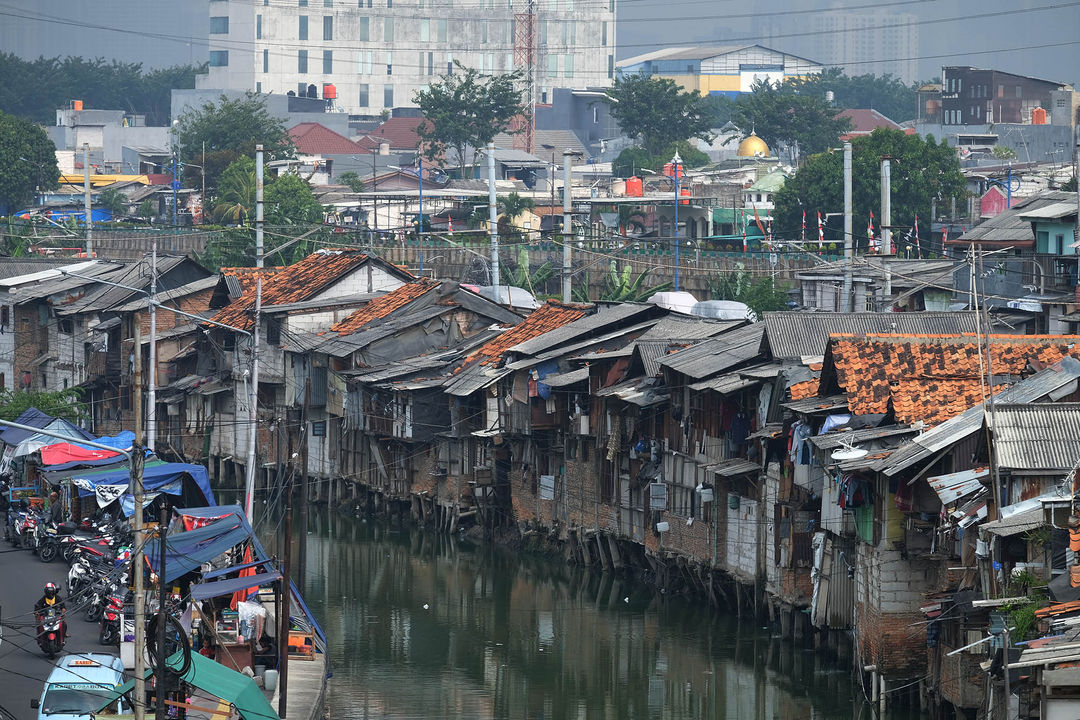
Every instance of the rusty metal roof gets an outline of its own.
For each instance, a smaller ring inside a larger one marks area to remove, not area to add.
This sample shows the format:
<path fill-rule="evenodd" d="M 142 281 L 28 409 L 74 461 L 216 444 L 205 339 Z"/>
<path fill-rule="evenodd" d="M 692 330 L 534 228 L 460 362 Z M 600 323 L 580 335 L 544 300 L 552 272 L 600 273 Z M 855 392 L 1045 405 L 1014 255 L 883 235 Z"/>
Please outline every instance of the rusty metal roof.
<path fill-rule="evenodd" d="M 774 357 L 781 359 L 794 359 L 824 356 L 829 336 L 833 334 L 856 334 L 881 333 L 957 335 L 976 332 L 976 320 L 974 312 L 914 312 L 906 313 L 884 312 L 839 313 L 782 311 L 765 313 L 763 322 L 766 328 L 768 345 Z"/>
<path fill-rule="evenodd" d="M 706 378 L 761 356 L 765 326 L 759 322 L 734 330 L 658 359 L 659 365 L 698 380 Z"/>
<path fill-rule="evenodd" d="M 936 476 L 926 478 L 928 483 L 938 496 L 944 506 L 949 507 L 958 500 L 986 489 L 980 480 L 989 476 L 989 468 L 984 467 Z"/>

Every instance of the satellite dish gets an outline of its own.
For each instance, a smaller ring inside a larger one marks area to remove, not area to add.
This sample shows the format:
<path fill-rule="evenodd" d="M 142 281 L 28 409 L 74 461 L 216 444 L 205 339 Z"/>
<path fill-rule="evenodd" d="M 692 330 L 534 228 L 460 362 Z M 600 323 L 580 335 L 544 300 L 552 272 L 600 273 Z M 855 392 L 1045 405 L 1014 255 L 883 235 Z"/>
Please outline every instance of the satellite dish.
<path fill-rule="evenodd" d="M 864 449 L 854 447 L 851 439 L 840 439 L 841 447 L 835 450 L 831 454 L 831 459 L 837 461 L 845 461 L 861 459 L 868 455 L 868 451 Z"/>

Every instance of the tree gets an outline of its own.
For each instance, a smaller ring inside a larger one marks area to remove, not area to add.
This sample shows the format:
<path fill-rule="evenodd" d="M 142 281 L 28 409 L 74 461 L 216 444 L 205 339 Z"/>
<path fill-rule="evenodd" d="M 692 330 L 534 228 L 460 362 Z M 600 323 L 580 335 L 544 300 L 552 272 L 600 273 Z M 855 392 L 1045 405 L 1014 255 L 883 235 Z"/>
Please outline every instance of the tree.
<path fill-rule="evenodd" d="M 760 319 L 764 312 L 786 309 L 789 298 L 785 288 L 776 282 L 775 278 L 768 276 L 754 278 L 741 264 L 737 264 L 734 270 L 722 275 L 717 280 L 709 282 L 709 290 L 711 299 L 735 301 L 745 303 Z"/>
<path fill-rule="evenodd" d="M 892 158 L 892 183 L 891 222 L 893 226 L 911 227 L 917 214 L 920 219 L 920 235 L 924 238 L 930 237 L 929 228 L 931 201 L 936 198 L 941 202 L 953 197 L 963 197 L 966 186 L 954 148 L 943 142 L 938 144 L 931 135 L 925 139 L 894 130 L 878 129 L 868 136 L 855 138 L 853 142 L 853 209 L 856 244 L 862 237 L 857 229 L 866 225 L 871 211 L 877 215 L 880 204 L 880 159 L 887 156 Z M 799 236 L 803 210 L 810 219 L 818 213 L 836 213 L 843 209 L 843 160 L 841 152 L 827 152 L 810 157 L 776 194 L 773 216 L 776 236 L 792 238 Z"/>
<path fill-rule="evenodd" d="M 351 191 L 355 193 L 361 193 L 365 191 L 365 185 L 363 181 L 357 173 L 352 171 L 347 171 L 339 175 L 337 179 L 339 183 L 350 188 Z"/>
<path fill-rule="evenodd" d="M 736 101 L 731 120 L 740 128 L 752 131 L 769 145 L 774 154 L 780 146 L 798 146 L 799 154 L 806 155 L 821 152 L 837 144 L 839 136 L 852 128 L 848 118 L 838 117 L 839 110 L 828 106 L 823 97 L 798 94 L 778 83 L 774 84 L 767 81 L 758 81 L 752 87 L 751 92 L 741 95 Z"/>
<path fill-rule="evenodd" d="M 672 286 L 671 282 L 665 282 L 655 285 L 646 285 L 645 283 L 650 271 L 647 268 L 634 277 L 632 265 L 627 264 L 619 271 L 616 261 L 612 260 L 607 273 L 604 278 L 604 283 L 598 301 L 622 302 L 644 302 L 653 294 L 670 290 Z M 589 282 L 586 274 L 585 282 L 575 285 L 572 295 L 576 302 L 592 302 L 588 296 L 588 290 Z"/>
<path fill-rule="evenodd" d="M 51 416 L 65 419 L 77 423 L 86 416 L 82 401 L 84 390 L 80 387 L 77 386 L 51 392 L 42 391 L 0 390 L 0 419 L 13 421 L 29 408 L 34 407 Z"/>
<path fill-rule="evenodd" d="M 444 163 L 447 150 L 452 150 L 462 178 L 468 165 L 475 165 L 477 149 L 485 147 L 497 134 L 509 131 L 514 118 L 527 114 L 527 108 L 522 104 L 521 93 L 517 86 L 521 77 L 519 72 L 494 76 L 482 74 L 455 61 L 456 72 L 439 77 L 439 81 L 414 94 L 414 102 L 419 106 L 426 121 L 418 125 L 417 132 L 422 142 L 424 156 L 435 163 Z M 467 150 L 472 148 L 471 161 L 467 161 Z"/>
<path fill-rule="evenodd" d="M 138 205 L 137 214 L 140 218 L 153 218 L 156 214 L 156 208 L 154 203 L 150 199 L 145 199 Z"/>
<path fill-rule="evenodd" d="M 40 126 L 12 115 L 0 112 L 0 216 L 32 202 L 36 191 L 56 188 L 60 175 L 56 160 L 55 146 Z"/>
<path fill-rule="evenodd" d="M 840 68 L 827 68 L 820 73 L 785 80 L 784 90 L 798 94 L 821 98 L 830 90 L 833 94 L 833 103 L 836 107 L 850 109 L 874 109 L 897 123 L 914 119 L 917 115 L 917 98 L 914 86 L 907 86 L 900 79 L 889 74 L 880 75 L 868 74 L 848 77 Z"/>
<path fill-rule="evenodd" d="M 242 156 L 230 164 L 220 176 L 216 202 L 213 208 L 213 214 L 219 221 L 244 225 L 254 209 L 256 190 L 255 163 L 250 157 Z"/>
<path fill-rule="evenodd" d="M 282 120 L 270 114 L 263 100 L 253 93 L 247 93 L 244 97 L 232 99 L 223 94 L 217 103 L 206 103 L 199 108 L 190 109 L 179 118 L 177 135 L 182 161 L 205 165 L 206 184 L 208 188 L 216 188 L 220 174 L 235 160 L 241 156 L 254 156 L 256 144 L 262 144 L 268 161 L 293 157 L 294 146 Z M 196 173 L 186 179 L 189 183 L 198 184 L 202 180 Z M 200 161 L 204 142 L 206 151 L 206 163 Z"/>
<path fill-rule="evenodd" d="M 284 174 L 267 184 L 265 191 L 266 219 L 269 224 L 284 225 L 319 224 L 323 222 L 325 209 L 316 199 L 307 181 L 294 174 Z"/>
<path fill-rule="evenodd" d="M 670 163 L 677 151 L 683 168 L 694 168 L 703 166 L 709 163 L 709 158 L 707 154 L 697 149 L 694 145 L 687 141 L 679 141 L 668 146 L 655 156 L 651 154 L 643 148 L 633 147 L 624 149 L 613 162 L 612 171 L 614 176 L 623 177 L 640 176 L 643 169 L 654 172 L 660 172 L 664 166 Z"/>
<path fill-rule="evenodd" d="M 532 198 L 520 196 L 517 192 L 512 192 L 508 195 L 497 198 L 497 212 L 502 216 L 498 222 L 498 231 L 501 236 L 508 237 L 521 237 L 521 230 L 515 225 L 515 221 L 523 212 L 533 210 L 536 204 Z"/>
<path fill-rule="evenodd" d="M 637 140 L 654 158 L 674 143 L 694 138 L 710 141 L 713 112 L 704 97 L 697 93 L 684 91 L 671 79 L 635 74 L 616 78 L 615 85 L 607 91 L 612 116 L 626 133 Z"/>
<path fill-rule="evenodd" d="M 116 189 L 108 188 L 100 194 L 96 204 L 103 208 L 109 210 L 114 219 L 118 218 L 126 214 L 127 200 L 126 196 Z"/>
<path fill-rule="evenodd" d="M 521 245 L 518 250 L 516 264 L 512 268 L 506 264 L 500 266 L 503 283 L 514 287 L 527 288 L 535 297 L 538 288 L 543 288 L 554 275 L 554 267 L 550 261 L 546 261 L 533 272 L 530 267 L 528 247 Z"/>

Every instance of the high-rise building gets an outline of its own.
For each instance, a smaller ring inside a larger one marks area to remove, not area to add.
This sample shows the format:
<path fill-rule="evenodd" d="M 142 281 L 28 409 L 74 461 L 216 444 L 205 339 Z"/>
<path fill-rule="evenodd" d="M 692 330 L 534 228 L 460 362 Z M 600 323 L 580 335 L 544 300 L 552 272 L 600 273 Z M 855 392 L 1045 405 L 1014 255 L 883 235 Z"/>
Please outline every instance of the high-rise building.
<path fill-rule="evenodd" d="M 210 0 L 208 73 L 197 78 L 197 87 L 324 96 L 324 87 L 332 84 L 336 91 L 335 106 L 351 114 L 376 115 L 385 109 L 414 105 L 414 94 L 461 64 L 487 74 L 509 73 L 515 69 L 515 21 L 527 9 L 526 0 L 451 0 L 439 3 L 428 0 Z M 535 102 L 545 102 L 554 87 L 608 85 L 614 74 L 616 0 L 535 0 Z"/>
<path fill-rule="evenodd" d="M 910 85 L 918 80 L 919 31 L 915 15 L 880 12 L 866 13 L 823 11 L 818 13 L 771 17 L 754 20 L 753 31 L 762 43 L 800 55 L 812 57 L 827 66 L 839 66 L 849 75 L 890 74 Z"/>

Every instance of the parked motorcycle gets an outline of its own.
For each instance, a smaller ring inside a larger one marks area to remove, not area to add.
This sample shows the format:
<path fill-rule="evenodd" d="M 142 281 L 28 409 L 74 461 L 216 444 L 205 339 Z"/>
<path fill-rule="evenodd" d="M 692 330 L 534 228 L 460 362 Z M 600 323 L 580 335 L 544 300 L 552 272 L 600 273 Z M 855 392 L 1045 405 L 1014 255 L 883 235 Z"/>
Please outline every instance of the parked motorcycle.
<path fill-rule="evenodd" d="M 99 641 L 100 645 L 118 645 L 120 638 L 120 629 L 126 598 L 132 593 L 122 586 L 118 591 L 109 596 L 100 622 Z"/>
<path fill-rule="evenodd" d="M 49 608 L 37 614 L 37 641 L 41 650 L 51 659 L 61 652 L 65 643 L 66 628 L 62 613 L 54 608 Z"/>

